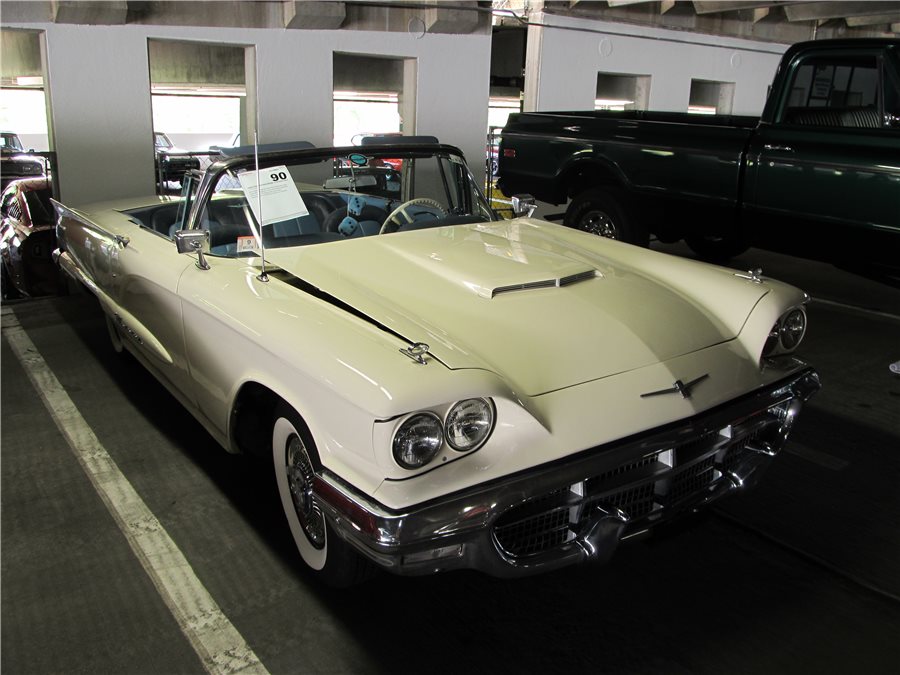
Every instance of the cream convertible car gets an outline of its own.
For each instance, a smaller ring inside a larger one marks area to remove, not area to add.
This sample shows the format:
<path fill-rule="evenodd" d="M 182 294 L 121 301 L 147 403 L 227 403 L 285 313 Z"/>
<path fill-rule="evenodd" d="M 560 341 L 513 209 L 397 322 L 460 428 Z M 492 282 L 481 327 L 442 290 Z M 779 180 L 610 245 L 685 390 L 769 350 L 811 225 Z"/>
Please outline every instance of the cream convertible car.
<path fill-rule="evenodd" d="M 304 562 L 330 584 L 350 584 L 374 564 L 402 575 L 472 567 L 497 576 L 523 575 L 610 556 L 620 540 L 755 481 L 783 445 L 803 402 L 818 389 L 817 373 L 791 355 L 806 332 L 805 293 L 768 278 L 684 260 L 526 217 L 502 221 L 491 211 L 456 147 L 414 141 L 352 148 L 259 150 L 257 172 L 252 151 L 219 160 L 201 177 L 186 180 L 182 199 L 160 197 L 71 208 L 59 205 L 59 263 L 100 298 L 115 349 L 131 351 L 194 415 L 226 450 L 272 457 L 285 516 Z"/>

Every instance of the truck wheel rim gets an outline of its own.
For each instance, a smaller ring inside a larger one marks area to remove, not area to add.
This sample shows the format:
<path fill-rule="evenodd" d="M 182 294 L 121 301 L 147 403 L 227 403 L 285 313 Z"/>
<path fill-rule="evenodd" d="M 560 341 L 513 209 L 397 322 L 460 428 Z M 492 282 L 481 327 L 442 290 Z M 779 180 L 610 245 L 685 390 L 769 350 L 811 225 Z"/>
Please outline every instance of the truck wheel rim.
<path fill-rule="evenodd" d="M 314 473 L 311 460 L 304 444 L 298 436 L 294 435 L 289 440 L 286 454 L 287 464 L 287 475 L 292 499 L 301 527 L 309 540 L 315 548 L 322 549 L 325 544 L 325 520 L 320 506 L 313 493 Z"/>
<path fill-rule="evenodd" d="M 614 239 L 619 239 L 616 226 L 612 219 L 604 212 L 600 211 L 590 211 L 582 218 L 581 227 L 584 231 L 603 237 Z"/>

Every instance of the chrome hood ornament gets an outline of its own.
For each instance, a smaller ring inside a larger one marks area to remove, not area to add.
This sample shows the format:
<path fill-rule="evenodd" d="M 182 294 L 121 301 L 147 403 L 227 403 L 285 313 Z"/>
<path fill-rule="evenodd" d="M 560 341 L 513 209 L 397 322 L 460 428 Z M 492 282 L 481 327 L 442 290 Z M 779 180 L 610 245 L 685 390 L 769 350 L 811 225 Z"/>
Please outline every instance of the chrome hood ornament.
<path fill-rule="evenodd" d="M 429 345 L 424 343 L 419 342 L 411 345 L 407 348 L 398 350 L 403 354 L 422 366 L 428 364 L 424 356 L 428 353 Z"/>
<path fill-rule="evenodd" d="M 763 281 L 762 272 L 762 268 L 756 268 L 747 271 L 746 273 L 735 273 L 734 276 L 740 278 L 746 279 L 754 283 L 761 284 Z"/>
<path fill-rule="evenodd" d="M 691 395 L 691 389 L 699 383 L 709 377 L 709 374 L 704 374 L 686 383 L 680 380 L 676 380 L 672 387 L 656 391 L 641 394 L 641 398 L 645 398 L 673 393 L 680 393 L 683 399 L 688 399 Z"/>

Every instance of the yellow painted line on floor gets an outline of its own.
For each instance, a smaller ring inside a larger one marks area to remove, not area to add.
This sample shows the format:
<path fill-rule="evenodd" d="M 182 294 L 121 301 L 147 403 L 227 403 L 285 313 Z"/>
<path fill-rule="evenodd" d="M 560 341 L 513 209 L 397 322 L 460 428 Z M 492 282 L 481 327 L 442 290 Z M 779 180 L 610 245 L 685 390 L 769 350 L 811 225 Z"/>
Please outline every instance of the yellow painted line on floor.
<path fill-rule="evenodd" d="M 268 671 L 206 590 L 177 546 L 122 473 L 75 406 L 26 333 L 9 307 L 2 308 L 2 332 L 80 464 L 186 637 L 211 675 L 256 674 L 265 675 Z"/>

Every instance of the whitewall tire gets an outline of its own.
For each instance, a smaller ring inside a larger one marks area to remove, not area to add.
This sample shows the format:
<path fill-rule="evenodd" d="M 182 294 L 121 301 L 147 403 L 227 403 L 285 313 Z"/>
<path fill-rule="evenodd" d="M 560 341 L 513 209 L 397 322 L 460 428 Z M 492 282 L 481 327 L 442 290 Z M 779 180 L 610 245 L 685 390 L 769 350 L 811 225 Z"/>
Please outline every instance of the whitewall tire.
<path fill-rule="evenodd" d="M 335 533 L 329 524 L 318 496 L 313 491 L 315 473 L 321 470 L 318 454 L 310 433 L 300 417 L 294 410 L 282 404 L 276 408 L 272 430 L 272 455 L 280 501 L 296 546 L 305 564 L 330 586 L 345 587 L 362 581 L 371 575 L 371 565 Z"/>

